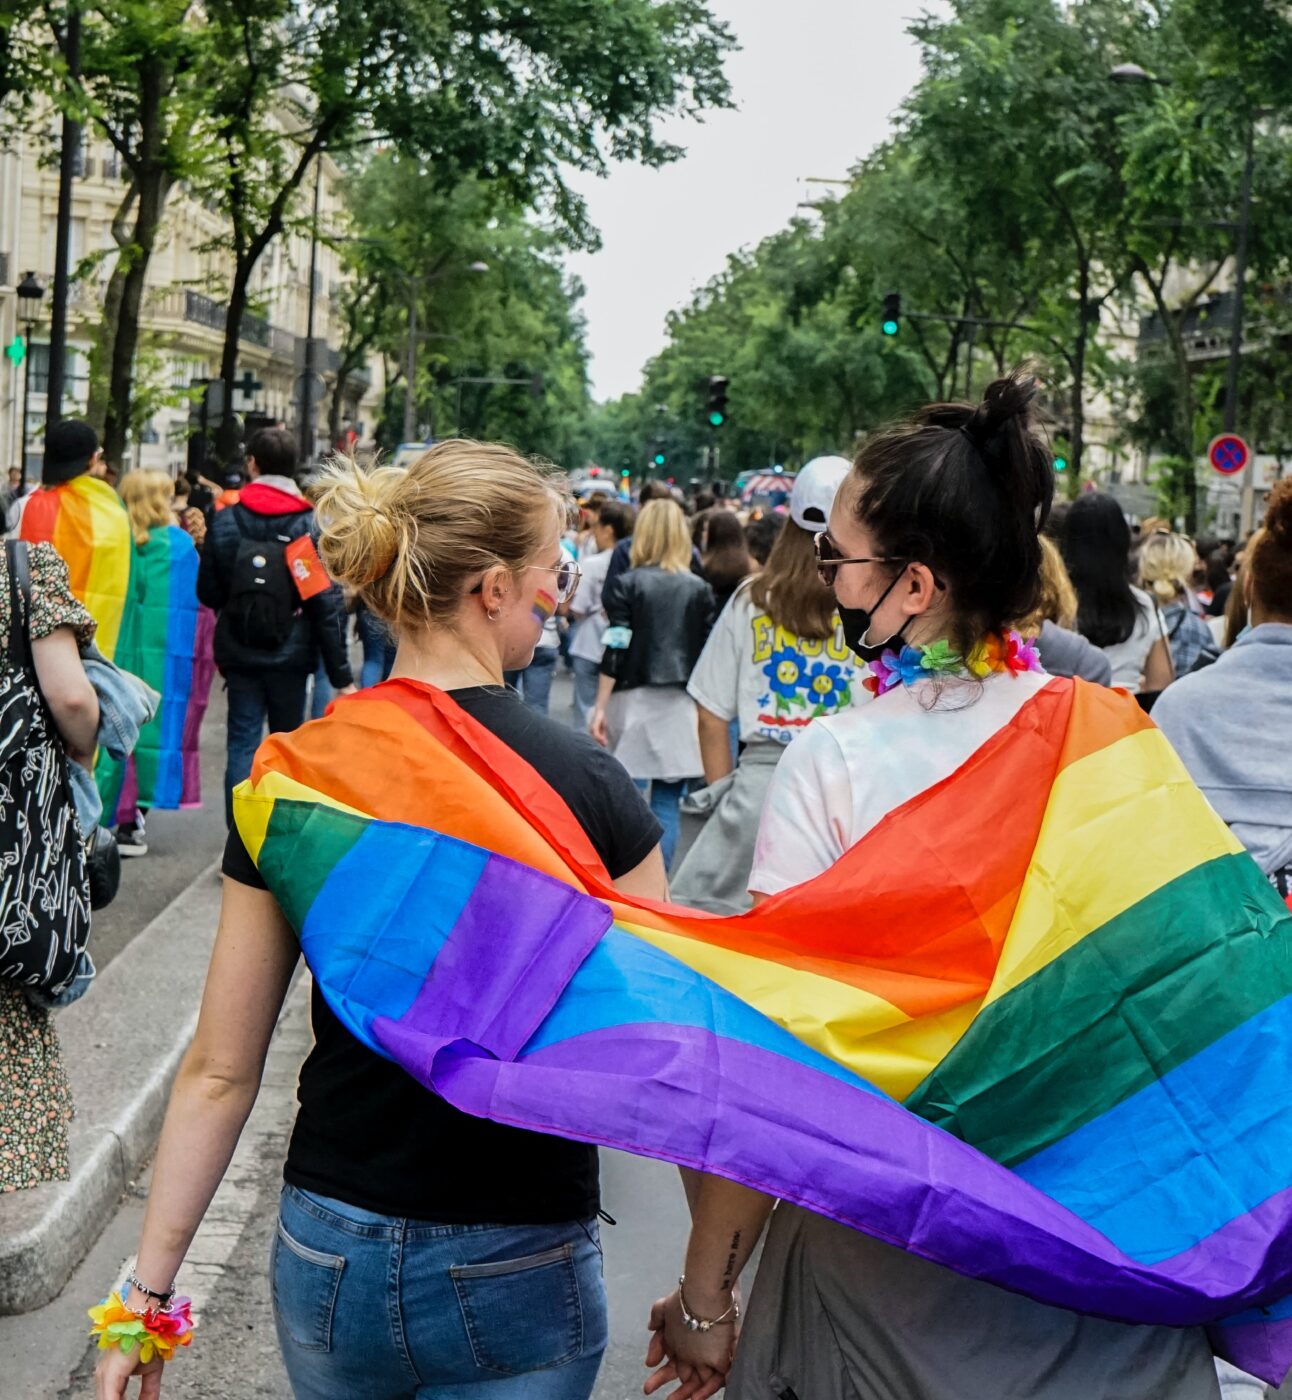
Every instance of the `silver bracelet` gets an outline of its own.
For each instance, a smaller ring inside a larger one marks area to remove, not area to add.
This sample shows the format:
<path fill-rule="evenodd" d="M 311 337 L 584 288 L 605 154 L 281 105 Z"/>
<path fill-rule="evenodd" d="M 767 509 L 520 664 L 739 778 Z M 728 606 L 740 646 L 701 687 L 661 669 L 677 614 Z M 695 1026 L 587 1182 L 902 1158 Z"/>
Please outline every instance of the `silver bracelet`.
<path fill-rule="evenodd" d="M 684 1326 L 690 1331 L 706 1333 L 716 1326 L 736 1323 L 741 1317 L 739 1306 L 734 1296 L 731 1305 L 720 1317 L 709 1320 L 702 1319 L 691 1314 L 686 1304 L 683 1291 L 685 1275 L 678 1279 L 678 1298 Z"/>
<path fill-rule="evenodd" d="M 150 1300 L 156 1300 L 158 1310 L 164 1312 L 168 1310 L 175 1295 L 174 1284 L 168 1292 L 159 1292 L 150 1288 L 132 1271 L 127 1276 L 123 1290 L 123 1296 L 132 1286 Z"/>

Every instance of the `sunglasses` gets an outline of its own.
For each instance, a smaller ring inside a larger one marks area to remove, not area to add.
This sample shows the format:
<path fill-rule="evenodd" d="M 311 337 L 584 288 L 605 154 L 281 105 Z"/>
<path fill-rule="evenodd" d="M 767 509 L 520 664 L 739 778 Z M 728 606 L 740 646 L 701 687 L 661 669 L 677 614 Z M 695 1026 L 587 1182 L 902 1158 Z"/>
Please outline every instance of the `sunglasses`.
<path fill-rule="evenodd" d="M 580 565 L 568 559 L 556 566 L 543 566 L 531 565 L 526 567 L 555 574 L 557 602 L 563 604 L 572 597 L 582 577 Z"/>
<path fill-rule="evenodd" d="M 563 604 L 572 597 L 577 588 L 582 576 L 580 565 L 570 560 L 563 560 L 561 564 L 554 566 L 529 565 L 525 567 L 553 573 L 556 581 L 555 585 L 558 604 Z M 483 587 L 483 579 L 468 591 L 472 594 L 481 594 Z"/>
<path fill-rule="evenodd" d="M 849 564 L 904 564 L 910 561 L 881 557 L 842 557 L 826 532 L 819 532 L 814 537 L 818 576 L 825 587 L 832 588 L 836 582 L 838 570 L 841 566 Z"/>

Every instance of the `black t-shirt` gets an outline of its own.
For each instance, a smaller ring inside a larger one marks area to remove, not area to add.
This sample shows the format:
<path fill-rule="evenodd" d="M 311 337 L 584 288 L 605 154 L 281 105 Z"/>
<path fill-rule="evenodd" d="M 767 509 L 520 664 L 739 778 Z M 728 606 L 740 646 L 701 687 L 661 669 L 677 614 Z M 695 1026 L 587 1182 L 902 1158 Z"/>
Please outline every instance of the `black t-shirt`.
<path fill-rule="evenodd" d="M 283 1174 L 289 1183 L 381 1214 L 452 1223 L 544 1224 L 592 1217 L 599 1208 L 598 1158 L 594 1147 L 474 1118 L 455 1109 L 356 1040 L 329 1009 L 315 985 L 312 995 L 313 1048 L 302 1069 L 298 1093 L 299 1109 Z M 489 687 L 449 692 L 458 704 L 528 762 L 567 803 L 614 879 L 639 865 L 659 841 L 662 829 L 620 764 L 589 738 L 532 711 L 513 691 Z M 230 833 L 223 866 L 226 875 L 248 886 L 266 888 L 235 828 Z"/>

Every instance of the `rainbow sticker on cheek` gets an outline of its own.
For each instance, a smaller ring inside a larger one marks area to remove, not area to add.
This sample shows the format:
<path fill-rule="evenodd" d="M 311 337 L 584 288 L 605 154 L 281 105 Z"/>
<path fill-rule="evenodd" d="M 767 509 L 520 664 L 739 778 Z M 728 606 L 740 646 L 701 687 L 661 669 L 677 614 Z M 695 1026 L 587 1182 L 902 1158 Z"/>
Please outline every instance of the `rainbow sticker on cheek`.
<path fill-rule="evenodd" d="M 548 620 L 554 615 L 557 609 L 557 599 L 550 593 L 541 590 L 536 593 L 531 612 L 542 627 Z"/>

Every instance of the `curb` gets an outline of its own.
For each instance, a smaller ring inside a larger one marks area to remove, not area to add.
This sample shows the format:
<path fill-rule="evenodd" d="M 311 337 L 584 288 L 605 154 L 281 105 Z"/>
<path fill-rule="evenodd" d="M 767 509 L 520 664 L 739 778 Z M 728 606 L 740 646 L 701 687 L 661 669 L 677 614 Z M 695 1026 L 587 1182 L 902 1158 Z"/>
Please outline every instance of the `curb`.
<path fill-rule="evenodd" d="M 77 1113 L 70 1127 L 70 1180 L 0 1196 L 0 1315 L 24 1314 L 56 1297 L 95 1241 L 132 1182 L 155 1148 L 172 1082 L 194 1031 L 220 906 L 221 887 L 216 860 L 189 885 L 102 971 L 83 1000 L 54 1015 Z"/>

